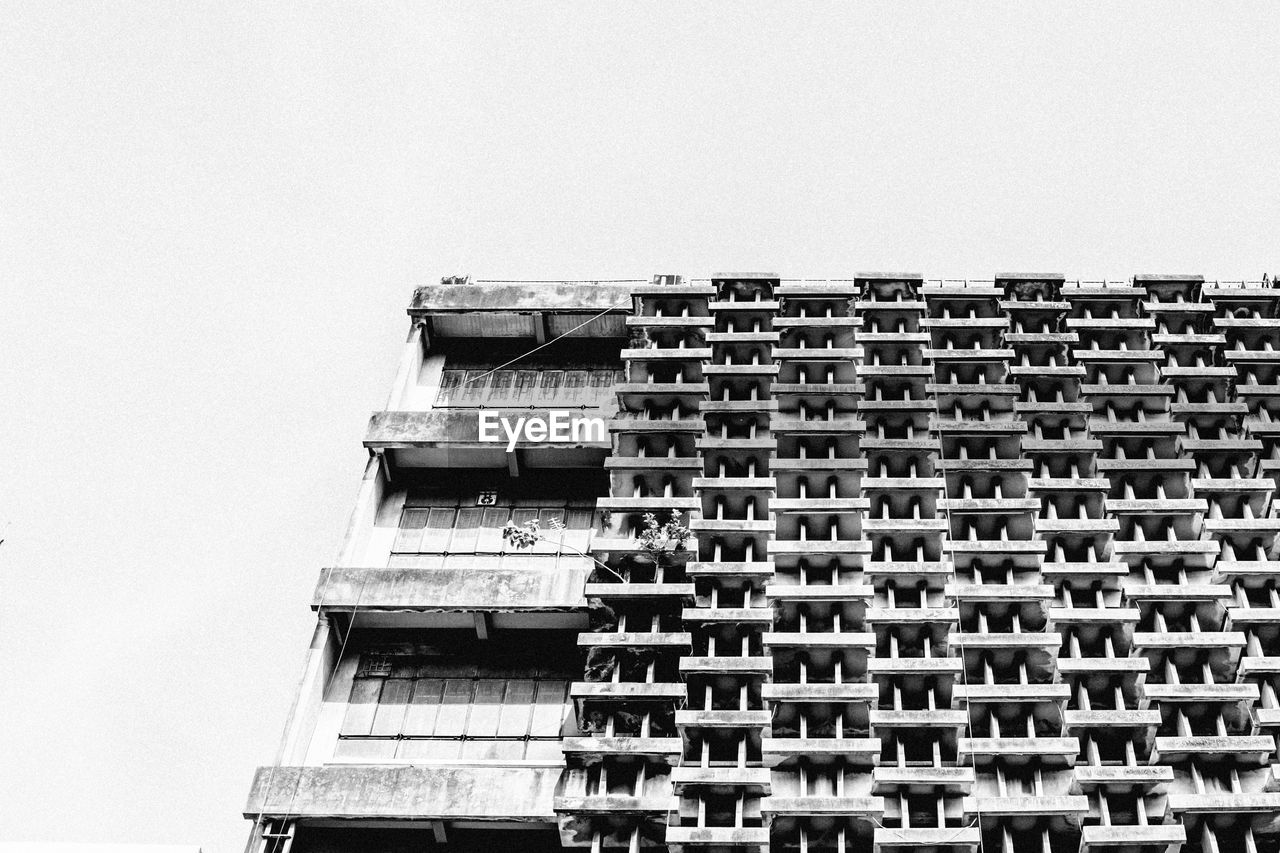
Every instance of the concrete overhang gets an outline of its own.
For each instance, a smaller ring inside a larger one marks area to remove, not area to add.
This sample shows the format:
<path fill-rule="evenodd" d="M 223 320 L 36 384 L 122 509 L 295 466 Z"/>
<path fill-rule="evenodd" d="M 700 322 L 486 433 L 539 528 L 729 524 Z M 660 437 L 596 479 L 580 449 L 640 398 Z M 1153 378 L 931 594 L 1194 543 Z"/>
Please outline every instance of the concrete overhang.
<path fill-rule="evenodd" d="M 1173 298 L 1176 294 L 1188 299 L 1197 299 L 1205 280 L 1202 275 L 1177 274 L 1138 274 L 1133 276 L 1133 286 L 1144 288 L 1147 292 L 1155 294 L 1162 298 Z"/>
<path fill-rule="evenodd" d="M 442 612 L 511 612 L 585 610 L 584 586 L 592 568 L 590 558 L 568 557 L 545 557 L 546 568 L 433 568 L 429 569 L 340 567 L 322 570 L 311 604 L 313 610 L 333 611 L 372 610 Z"/>
<path fill-rule="evenodd" d="M 976 826 L 936 827 L 914 828 L 875 827 L 873 835 L 873 853 L 913 853 L 917 851 L 928 851 L 932 853 L 947 851 L 976 850 L 981 843 L 981 829 Z"/>
<path fill-rule="evenodd" d="M 555 790 L 562 770 L 558 767 L 450 766 L 361 766 L 258 767 L 244 811 L 245 818 L 362 818 L 531 821 L 553 823 L 556 819 L 553 805 Z"/>
<path fill-rule="evenodd" d="M 1124 851 L 1124 853 L 1176 853 L 1187 839 L 1185 829 L 1180 825 L 1092 825 L 1083 827 L 1080 846 L 1081 853 L 1093 853 L 1104 850 Z"/>
<path fill-rule="evenodd" d="M 1061 283 L 1065 281 L 1065 275 L 1060 273 L 1038 273 L 1016 272 L 1005 272 L 995 274 L 994 280 L 999 284 L 1022 282 L 1056 282 Z"/>
<path fill-rule="evenodd" d="M 710 278 L 713 282 L 720 281 L 772 281 L 777 282 L 781 280 L 780 275 L 775 272 L 716 272 L 711 274 Z"/>
<path fill-rule="evenodd" d="M 363 445 L 370 450 L 385 454 L 389 466 L 437 468 L 511 468 L 517 459 L 521 467 L 601 467 L 611 448 L 608 428 L 610 415 L 596 409 L 573 410 L 555 409 L 557 413 L 568 412 L 568 418 L 600 418 L 604 420 L 603 440 L 596 440 L 601 431 L 594 427 L 577 433 L 577 441 L 531 441 L 521 437 L 512 453 L 507 452 L 508 444 L 500 421 L 491 421 L 488 435 L 499 434 L 499 441 L 482 441 L 480 435 L 480 410 L 439 409 L 423 411 L 378 411 L 371 416 Z M 551 417 L 552 409 L 485 409 L 486 413 L 498 418 L 506 418 L 514 430 L 519 418 L 541 417 L 545 421 Z"/>
<path fill-rule="evenodd" d="M 561 335 L 577 338 L 627 337 L 625 318 L 633 308 L 632 292 L 642 281 L 595 281 L 517 282 L 512 281 L 437 285 L 418 288 L 407 313 L 426 324 L 429 338 L 525 338 L 542 341 Z"/>
<path fill-rule="evenodd" d="M 424 411 L 378 411 L 371 416 L 363 445 L 371 449 L 444 446 L 460 449 L 469 448 L 504 451 L 508 440 L 501 435 L 501 426 L 488 428 L 489 434 L 499 433 L 499 440 L 482 441 L 480 435 L 480 410 L 441 409 Z M 531 441 L 521 438 L 516 445 L 516 449 L 547 448 L 607 448 L 611 446 L 605 430 L 605 440 L 549 441 Z M 552 409 L 485 409 L 484 414 L 499 418 L 508 418 L 514 424 L 517 418 L 548 417 Z M 572 417 L 603 417 L 601 410 L 572 410 Z M 570 410 L 554 409 L 558 412 Z"/>

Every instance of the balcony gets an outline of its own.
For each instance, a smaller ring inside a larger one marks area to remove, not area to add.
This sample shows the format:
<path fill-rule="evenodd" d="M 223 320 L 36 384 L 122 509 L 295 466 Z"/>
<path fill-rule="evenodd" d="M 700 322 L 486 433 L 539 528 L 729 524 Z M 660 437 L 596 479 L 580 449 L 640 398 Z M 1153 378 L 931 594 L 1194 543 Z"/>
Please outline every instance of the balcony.
<path fill-rule="evenodd" d="M 583 591 L 593 563 L 586 558 L 564 556 L 544 561 L 546 568 L 371 568 L 347 567 L 322 569 L 312 600 L 312 609 L 325 612 L 412 611 L 416 613 L 492 613 L 496 627 L 503 627 L 505 616 L 542 611 L 585 611 L 587 604 Z M 406 616 L 400 615 L 397 621 L 406 622 Z"/>
<path fill-rule="evenodd" d="M 510 441 L 502 426 L 504 422 L 520 432 L 513 449 L 525 467 L 602 467 L 611 445 L 607 429 L 598 428 L 592 418 L 603 417 L 600 411 L 585 410 L 567 417 L 564 410 L 538 409 L 435 409 L 426 411 L 383 411 L 372 414 L 364 442 L 366 448 L 379 453 L 391 452 L 391 467 L 430 468 L 509 468 L 514 454 L 506 452 Z M 533 423 L 543 424 L 545 428 L 529 429 Z M 482 433 L 482 413 L 486 421 Z"/>
<path fill-rule="evenodd" d="M 1114 851 L 1126 853 L 1175 853 L 1187 839 L 1185 829 L 1179 825 L 1096 825 L 1083 827 L 1080 848 L 1081 853 L 1100 853 L 1104 851 Z"/>
<path fill-rule="evenodd" d="M 258 768 L 244 812 L 245 818 L 272 817 L 304 818 L 379 818 L 412 819 L 556 821 L 553 805 L 555 789 L 561 773 L 560 767 L 410 766 L 279 766 Z"/>
<path fill-rule="evenodd" d="M 943 851 L 976 851 L 981 843 L 980 830 L 977 826 L 969 827 L 936 827 L 908 828 L 877 827 L 874 831 L 873 850 L 877 853 L 913 853 L 917 851 L 936 853 Z"/>
<path fill-rule="evenodd" d="M 672 849 L 678 851 L 690 849 L 713 849 L 760 850 L 768 847 L 769 831 L 767 827 L 696 827 L 674 826 L 666 830 L 666 843 Z"/>
<path fill-rule="evenodd" d="M 418 288 L 408 311 L 410 316 L 426 324 L 426 333 L 432 341 L 444 338 L 522 338 L 544 341 L 568 331 L 571 337 L 626 337 L 625 316 L 631 312 L 633 288 L 643 285 L 644 281 L 581 281 L 541 282 L 472 281 L 468 278 L 460 282 Z M 569 331 L 602 312 L 601 316 L 575 331 Z"/>

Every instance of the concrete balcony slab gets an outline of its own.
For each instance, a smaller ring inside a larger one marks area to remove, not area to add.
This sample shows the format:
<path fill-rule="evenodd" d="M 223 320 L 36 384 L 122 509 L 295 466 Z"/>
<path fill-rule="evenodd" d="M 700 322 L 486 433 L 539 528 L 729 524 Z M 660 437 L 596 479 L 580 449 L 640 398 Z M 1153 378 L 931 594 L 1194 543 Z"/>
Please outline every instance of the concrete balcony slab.
<path fill-rule="evenodd" d="M 1219 761 L 1240 766 L 1252 765 L 1256 766 L 1268 764 L 1276 749 L 1275 737 L 1268 735 L 1253 735 L 1251 736 L 1157 737 L 1149 759 L 1152 763 L 1173 764 L 1188 760 L 1203 762 Z"/>
<path fill-rule="evenodd" d="M 1089 810 L 1089 798 L 1081 795 L 1060 795 L 1056 796 L 1026 796 L 1004 797 L 974 796 L 966 797 L 963 802 L 963 813 L 972 819 L 1019 818 L 1066 818 L 1071 823 L 1078 824 Z"/>
<path fill-rule="evenodd" d="M 608 757 L 632 756 L 656 759 L 673 764 L 678 761 L 682 748 L 681 738 L 634 737 L 620 736 L 603 737 L 581 736 L 564 738 L 561 742 L 562 753 L 580 763 L 590 764 Z"/>
<path fill-rule="evenodd" d="M 729 792 L 749 792 L 761 795 L 768 795 L 771 790 L 771 775 L 769 769 L 762 767 L 706 767 L 683 765 L 672 768 L 671 779 L 676 795 L 689 795 L 692 788 L 702 792 L 710 791 Z"/>
<path fill-rule="evenodd" d="M 1168 801 L 1168 809 L 1176 814 L 1223 815 L 1263 814 L 1272 816 L 1280 814 L 1280 793 L 1242 793 L 1225 794 L 1194 794 L 1170 793 Z"/>
<path fill-rule="evenodd" d="M 761 813 L 769 818 L 804 817 L 823 817 L 842 818 L 852 816 L 876 817 L 883 814 L 884 802 L 882 797 L 874 796 L 851 797 L 817 796 L 786 796 L 774 795 L 761 802 Z"/>
<path fill-rule="evenodd" d="M 692 647 L 692 634 L 687 632 L 583 632 L 578 634 L 577 645 L 587 647 L 620 648 L 666 648 L 679 649 Z"/>
<path fill-rule="evenodd" d="M 587 557 L 546 557 L 546 568 L 438 569 L 329 568 L 322 571 L 312 599 L 312 609 L 322 611 L 406 611 L 507 613 L 512 612 L 585 610 L 587 603 L 584 590 L 593 565 Z"/>
<path fill-rule="evenodd" d="M 878 827 L 873 831 L 873 853 L 939 853 L 957 851 L 976 851 L 981 842 L 980 828 L 963 826 L 959 827 L 925 828 L 900 828 Z"/>
<path fill-rule="evenodd" d="M 1080 743 L 1076 737 L 1000 737 L 996 738 L 959 738 L 958 753 L 962 763 L 986 764 L 997 760 L 1015 765 L 1036 762 L 1051 766 L 1074 765 L 1080 753 Z"/>
<path fill-rule="evenodd" d="M 1102 853 L 1110 850 L 1119 853 L 1176 853 L 1186 841 L 1186 830 L 1180 825 L 1112 825 L 1108 826 L 1085 826 L 1082 831 L 1080 851 L 1084 853 Z"/>
<path fill-rule="evenodd" d="M 772 720 L 770 712 L 766 710 L 695 710 L 677 710 L 675 717 L 676 727 L 684 729 L 760 729 L 769 726 Z"/>
<path fill-rule="evenodd" d="M 765 737 L 762 741 L 762 757 L 766 766 L 773 768 L 801 760 L 810 763 L 839 762 L 843 765 L 869 767 L 878 762 L 881 751 L 881 741 L 875 737 L 837 738 L 832 737 L 816 738 Z"/>
<path fill-rule="evenodd" d="M 769 839 L 769 830 L 765 827 L 698 827 L 670 826 L 666 828 L 665 843 L 675 851 L 702 849 L 762 850 L 768 847 Z"/>
<path fill-rule="evenodd" d="M 518 820 L 555 821 L 554 798 L 561 767 L 443 766 L 359 766 L 262 767 L 257 770 L 244 811 L 244 817 L 444 819 L 453 820 Z"/>
<path fill-rule="evenodd" d="M 872 770 L 872 791 L 877 794 L 890 795 L 905 793 L 945 792 L 955 794 L 967 794 L 975 783 L 976 773 L 972 767 L 900 767 L 892 765 L 879 765 Z"/>
<path fill-rule="evenodd" d="M 553 802 L 553 808 L 559 814 L 574 816 L 594 816 L 598 817 L 648 815 L 664 814 L 672 810 L 675 806 L 672 796 L 644 796 L 640 797 L 620 794 L 607 794 L 590 796 L 557 796 Z"/>
<path fill-rule="evenodd" d="M 1136 766 L 1098 765 L 1078 765 L 1073 769 L 1072 792 L 1090 792 L 1100 789 L 1125 791 L 1134 789 L 1150 792 L 1161 792 L 1174 781 L 1175 776 L 1173 767 L 1161 765 Z"/>

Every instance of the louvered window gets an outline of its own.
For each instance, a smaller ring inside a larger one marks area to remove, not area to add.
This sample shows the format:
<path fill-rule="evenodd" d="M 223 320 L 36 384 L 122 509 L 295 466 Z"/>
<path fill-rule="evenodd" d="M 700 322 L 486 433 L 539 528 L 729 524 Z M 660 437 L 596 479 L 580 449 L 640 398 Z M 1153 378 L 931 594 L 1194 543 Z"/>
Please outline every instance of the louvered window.
<path fill-rule="evenodd" d="M 485 369 L 447 368 L 443 371 L 434 407 L 465 408 L 485 407 L 496 408 L 557 407 L 609 407 L 615 405 L 612 388 L 623 379 L 621 371 L 611 368 L 569 369 L 504 369 L 491 372 Z"/>
<path fill-rule="evenodd" d="M 562 726 L 569 711 L 569 672 L 518 662 L 498 667 L 462 664 L 452 660 L 418 656 L 364 654 L 353 681 L 336 753 L 339 758 L 391 758 L 433 760 L 560 760 L 559 744 Z"/>
<path fill-rule="evenodd" d="M 559 502 L 553 505 L 538 503 L 502 503 L 500 497 L 498 505 L 482 507 L 459 505 L 456 501 L 443 506 L 441 500 L 433 506 L 406 506 L 402 513 L 392 553 L 391 567 L 418 567 L 417 556 L 472 555 L 577 555 L 588 550 L 595 523 L 594 500 Z M 543 540 L 517 550 L 503 540 L 502 530 L 509 523 L 524 525 L 536 518 Z M 556 523 L 564 525 L 557 530 Z"/>

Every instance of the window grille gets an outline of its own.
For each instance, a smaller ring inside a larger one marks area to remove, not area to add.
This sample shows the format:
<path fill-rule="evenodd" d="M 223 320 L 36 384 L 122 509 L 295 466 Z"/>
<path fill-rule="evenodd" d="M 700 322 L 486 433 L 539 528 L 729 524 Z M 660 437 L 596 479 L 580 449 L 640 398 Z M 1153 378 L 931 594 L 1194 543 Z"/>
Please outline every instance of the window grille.
<path fill-rule="evenodd" d="M 362 656 L 351 690 L 337 751 L 338 757 L 396 758 L 448 760 L 558 760 L 562 725 L 569 710 L 568 679 L 563 673 L 527 666 L 517 675 L 476 674 L 475 667 L 453 665 L 422 658 L 366 654 Z"/>
<path fill-rule="evenodd" d="M 526 369 L 505 369 L 489 372 L 482 368 L 447 368 L 443 371 L 434 407 L 466 408 L 471 407 L 513 408 L 534 407 L 607 407 L 613 405 L 613 387 L 622 380 L 621 371 L 611 368 L 530 370 Z"/>
<path fill-rule="evenodd" d="M 438 506 L 408 506 L 403 510 L 392 551 L 394 555 L 439 554 L 474 554 L 573 555 L 588 550 L 594 525 L 594 501 L 581 501 L 548 506 L 504 503 L 500 494 L 495 505 L 482 507 L 459 505 L 474 502 L 474 497 Z M 521 525 L 536 519 L 544 539 L 531 546 L 515 550 L 503 540 L 502 530 L 509 523 Z M 563 530 L 552 526 L 557 522 L 563 524 Z"/>

